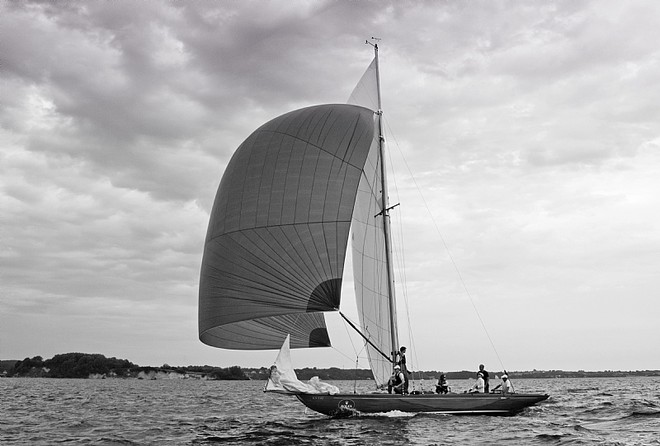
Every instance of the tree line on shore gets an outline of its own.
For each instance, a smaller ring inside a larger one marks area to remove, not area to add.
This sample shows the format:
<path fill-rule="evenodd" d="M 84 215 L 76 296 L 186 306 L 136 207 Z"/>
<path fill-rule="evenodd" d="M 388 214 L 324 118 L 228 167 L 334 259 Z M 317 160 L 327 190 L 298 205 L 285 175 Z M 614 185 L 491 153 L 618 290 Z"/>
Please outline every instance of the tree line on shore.
<path fill-rule="evenodd" d="M 100 354 L 74 353 L 58 354 L 45 360 L 40 356 L 18 360 L 0 360 L 0 377 L 33 377 L 66 378 L 110 377 L 123 378 L 138 378 L 144 374 L 158 372 L 200 378 L 220 380 L 267 380 L 269 371 L 267 367 L 255 368 L 242 368 L 238 366 L 225 367 L 203 366 L 171 366 L 165 363 L 162 367 L 140 366 L 125 359 L 108 358 Z M 566 378 L 599 377 L 651 376 L 660 376 L 660 370 L 614 371 L 572 371 L 554 370 L 542 371 L 534 370 L 532 371 L 515 371 L 509 373 L 517 378 Z M 308 380 L 316 375 L 322 380 L 368 380 L 373 378 L 369 369 L 312 368 L 295 369 L 299 380 Z M 466 371 L 445 372 L 446 377 L 451 380 L 470 379 L 475 377 L 475 371 Z M 413 379 L 438 379 L 439 371 L 414 371 Z M 501 374 L 501 371 L 491 372 L 493 376 Z"/>
<path fill-rule="evenodd" d="M 9 377 L 79 378 L 99 377 L 126 378 L 139 378 L 154 372 L 171 373 L 201 377 L 208 379 L 233 380 L 245 380 L 250 379 L 240 367 L 236 366 L 226 368 L 207 366 L 172 367 L 166 364 L 160 367 L 142 366 L 137 365 L 125 359 L 108 358 L 100 354 L 74 353 L 58 354 L 45 360 L 40 356 L 18 360 L 8 360 L 0 361 L 0 376 Z"/>

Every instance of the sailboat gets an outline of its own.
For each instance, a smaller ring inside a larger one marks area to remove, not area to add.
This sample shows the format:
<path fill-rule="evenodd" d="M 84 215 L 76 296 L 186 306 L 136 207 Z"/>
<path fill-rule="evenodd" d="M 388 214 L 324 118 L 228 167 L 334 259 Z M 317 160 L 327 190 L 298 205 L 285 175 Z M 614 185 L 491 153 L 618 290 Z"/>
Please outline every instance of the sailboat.
<path fill-rule="evenodd" d="M 547 394 L 392 394 L 379 390 L 386 386 L 399 348 L 390 226 L 391 205 L 388 200 L 380 88 L 378 44 L 367 41 L 374 49 L 374 58 L 347 103 L 310 106 L 281 115 L 262 125 L 239 146 L 227 166 L 219 186 L 211 213 L 204 249 L 200 278 L 199 301 L 199 338 L 204 344 L 225 349 L 254 350 L 281 349 L 265 390 L 293 395 L 313 411 L 332 416 L 346 413 L 421 412 L 476 414 L 512 414 L 547 398 Z M 305 383 L 298 381 L 290 361 L 289 349 L 330 347 L 331 343 L 324 313 L 338 311 L 363 338 L 376 389 L 368 393 L 342 393 L 334 386 L 319 382 Z M 353 276 L 359 323 L 354 324 L 340 312 L 342 282 L 350 238 L 352 251 Z"/>

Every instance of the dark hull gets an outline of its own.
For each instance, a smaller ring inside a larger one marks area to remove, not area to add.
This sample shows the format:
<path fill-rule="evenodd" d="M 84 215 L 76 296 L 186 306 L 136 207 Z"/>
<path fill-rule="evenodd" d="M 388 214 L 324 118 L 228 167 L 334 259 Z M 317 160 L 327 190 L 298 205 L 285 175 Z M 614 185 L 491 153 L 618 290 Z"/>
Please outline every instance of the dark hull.
<path fill-rule="evenodd" d="M 503 415 L 510 415 L 535 404 L 548 398 L 547 394 L 513 394 L 505 396 L 498 394 L 478 394 L 450 394 L 442 395 L 432 394 L 410 395 L 405 396 L 392 394 L 338 394 L 334 395 L 302 394 L 296 395 L 299 400 L 309 408 L 320 413 L 332 416 L 345 415 L 353 413 L 383 413 L 393 411 L 412 413 L 480 414 Z"/>

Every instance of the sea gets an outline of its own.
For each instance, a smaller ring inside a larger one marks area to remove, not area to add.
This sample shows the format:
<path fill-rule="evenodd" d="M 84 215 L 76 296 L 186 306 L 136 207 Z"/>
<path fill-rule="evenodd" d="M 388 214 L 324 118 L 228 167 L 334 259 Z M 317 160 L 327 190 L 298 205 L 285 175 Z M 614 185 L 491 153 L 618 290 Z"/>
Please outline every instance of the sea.
<path fill-rule="evenodd" d="M 0 445 L 343 445 L 660 445 L 660 377 L 517 379 L 513 376 L 513 383 L 517 392 L 542 392 L 550 394 L 549 399 L 514 416 L 481 416 L 395 413 L 335 419 L 308 410 L 293 397 L 262 392 L 263 382 L 251 381 L 90 379 L 0 378 Z M 368 381 L 333 381 L 344 392 L 371 390 L 373 383 Z M 471 381 L 449 381 L 453 391 L 468 389 Z M 432 390 L 434 382 L 415 383 L 417 390 Z"/>

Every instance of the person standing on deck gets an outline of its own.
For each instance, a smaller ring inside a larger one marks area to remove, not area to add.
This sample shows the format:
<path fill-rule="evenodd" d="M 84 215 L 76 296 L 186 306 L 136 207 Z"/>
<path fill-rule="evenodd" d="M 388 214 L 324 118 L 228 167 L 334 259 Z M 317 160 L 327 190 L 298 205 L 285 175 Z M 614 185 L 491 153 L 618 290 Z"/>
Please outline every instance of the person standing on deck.
<path fill-rule="evenodd" d="M 405 379 L 404 388 L 404 394 L 408 394 L 409 380 L 410 371 L 408 370 L 406 362 L 406 358 L 405 354 L 407 350 L 405 346 L 401 346 L 398 354 L 399 358 L 396 364 L 399 365 L 403 374 Z"/>
<path fill-rule="evenodd" d="M 481 373 L 483 378 L 484 384 L 484 393 L 489 393 L 489 375 L 488 373 L 485 369 L 483 364 L 479 364 L 479 372 L 477 373 Z"/>

